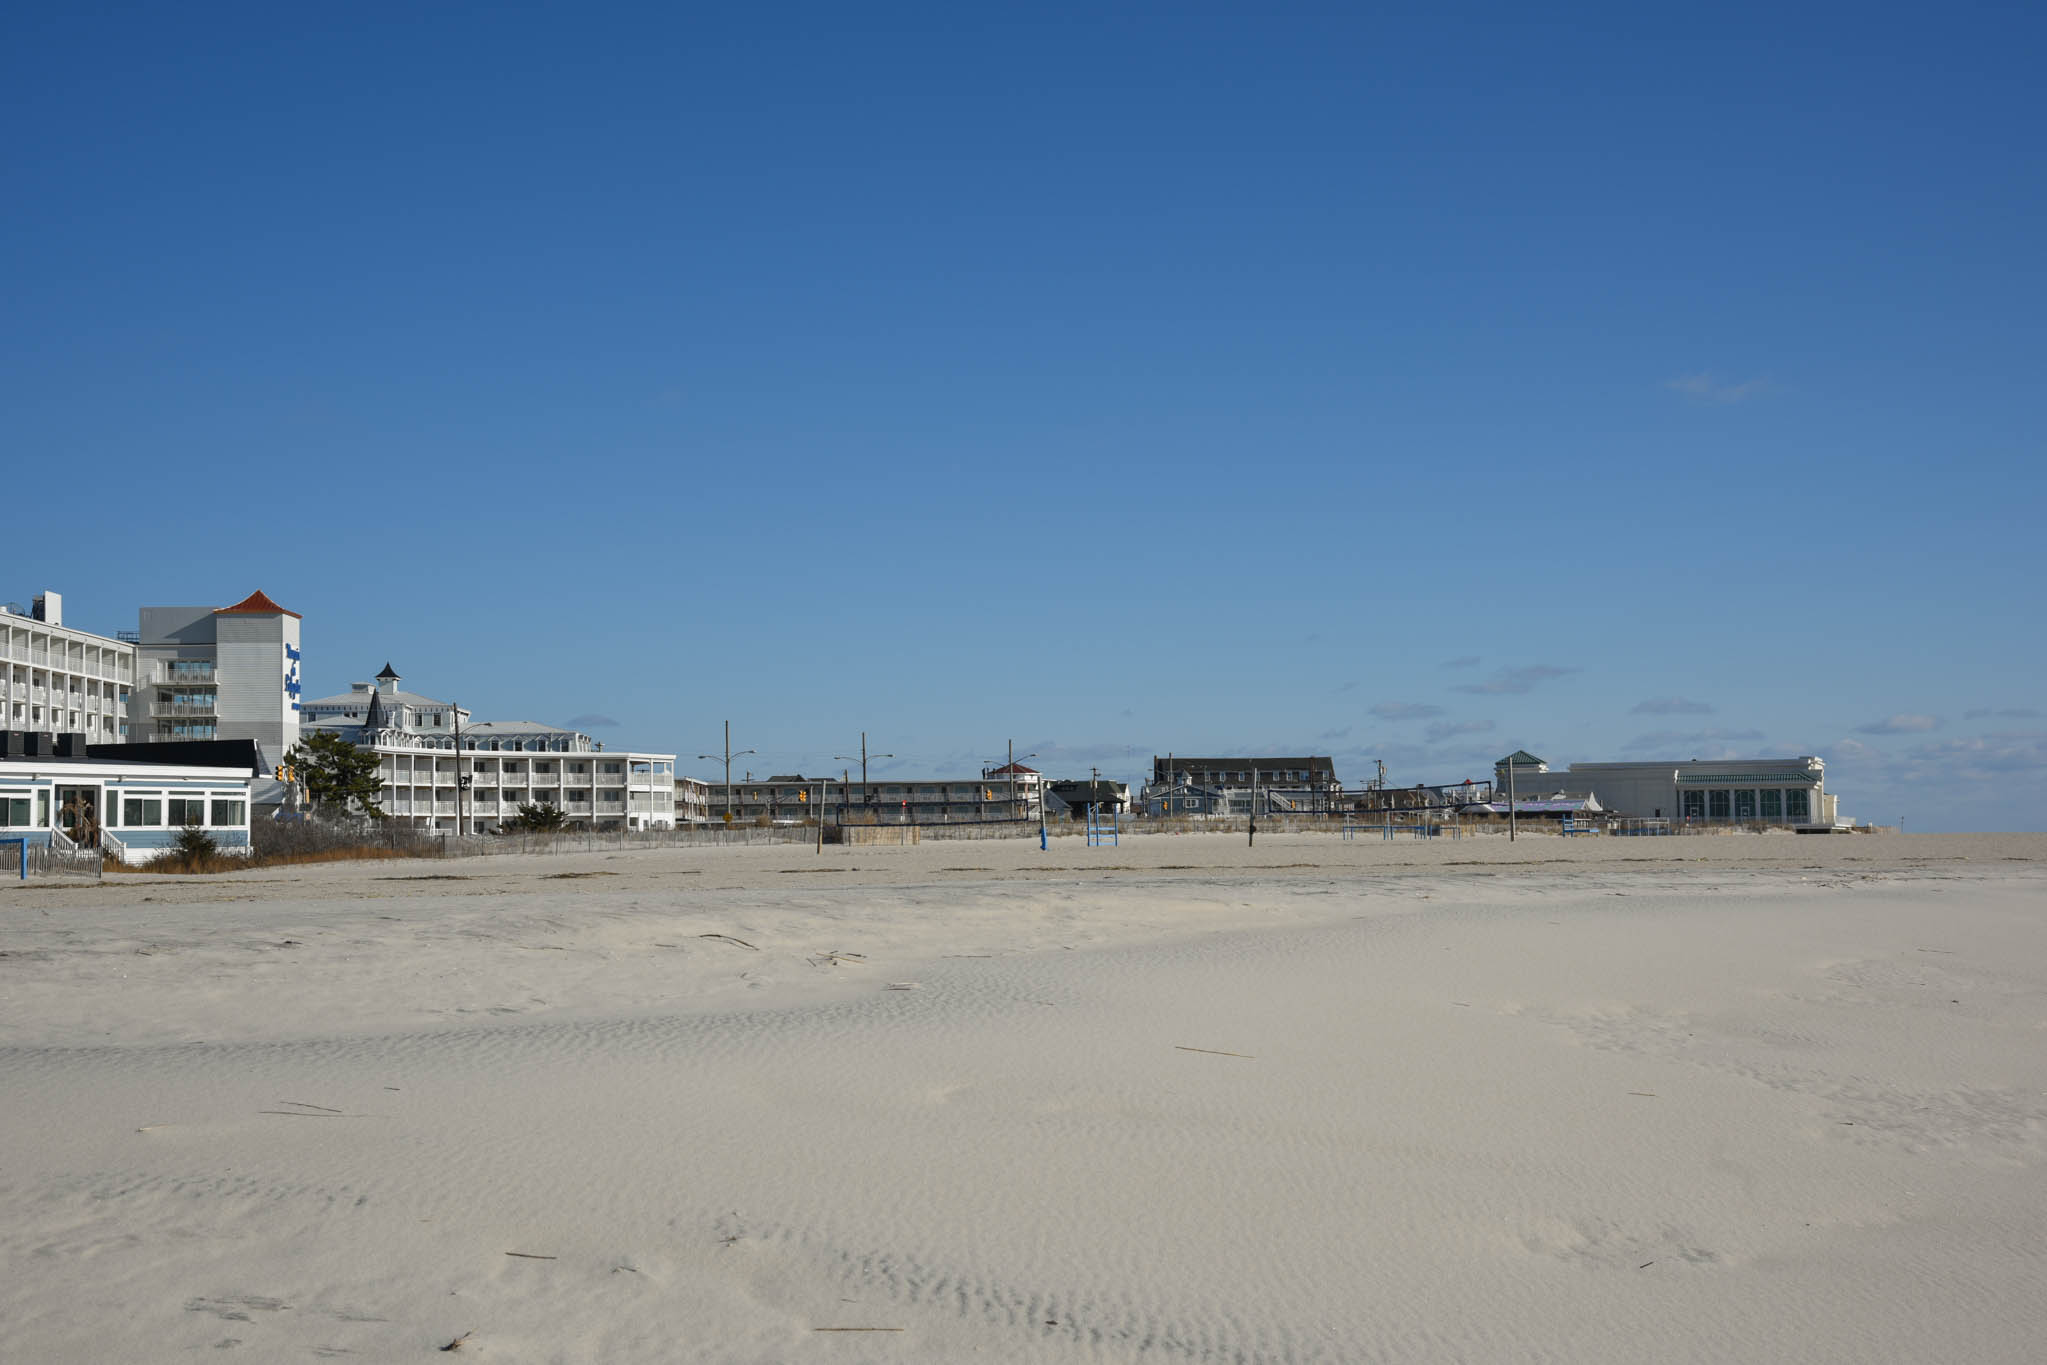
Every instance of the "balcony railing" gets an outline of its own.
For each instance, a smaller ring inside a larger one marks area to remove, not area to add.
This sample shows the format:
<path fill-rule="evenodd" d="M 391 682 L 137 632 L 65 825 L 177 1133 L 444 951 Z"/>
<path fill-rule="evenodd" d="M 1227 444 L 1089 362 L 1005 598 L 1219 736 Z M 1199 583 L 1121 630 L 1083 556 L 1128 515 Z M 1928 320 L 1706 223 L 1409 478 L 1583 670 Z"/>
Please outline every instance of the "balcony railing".
<path fill-rule="evenodd" d="M 167 664 L 159 665 L 153 681 L 164 684 L 198 684 L 213 683 L 216 679 L 216 665 L 208 664 L 174 669 Z"/>
<path fill-rule="evenodd" d="M 217 702 L 193 703 L 169 702 L 153 702 L 150 708 L 150 716 L 160 718 L 198 717 L 211 717 L 217 715 Z"/>

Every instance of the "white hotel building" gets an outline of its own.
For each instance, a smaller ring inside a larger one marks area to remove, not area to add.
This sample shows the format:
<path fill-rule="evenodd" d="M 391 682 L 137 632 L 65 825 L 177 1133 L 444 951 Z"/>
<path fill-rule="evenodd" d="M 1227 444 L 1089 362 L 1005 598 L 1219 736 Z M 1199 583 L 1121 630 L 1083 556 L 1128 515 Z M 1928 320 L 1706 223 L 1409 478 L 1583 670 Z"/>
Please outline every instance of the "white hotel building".
<path fill-rule="evenodd" d="M 28 613 L 11 604 L 0 610 L 0 729 L 47 734 L 83 734 L 90 744 L 120 743 L 128 738 L 127 716 L 136 667 L 136 643 L 64 626 L 61 596 L 53 591 L 38 595 Z"/>
<path fill-rule="evenodd" d="M 550 805 L 566 813 L 570 827 L 647 829 L 672 828 L 675 822 L 675 754 L 610 751 L 585 733 L 531 721 L 469 723 L 469 712 L 454 704 L 399 689 L 400 676 L 388 664 L 373 683 L 355 682 L 349 692 L 303 703 L 303 732 L 330 731 L 378 754 L 383 791 L 380 803 L 388 816 L 424 828 L 454 832 L 488 831 L 517 816 L 520 804 Z"/>

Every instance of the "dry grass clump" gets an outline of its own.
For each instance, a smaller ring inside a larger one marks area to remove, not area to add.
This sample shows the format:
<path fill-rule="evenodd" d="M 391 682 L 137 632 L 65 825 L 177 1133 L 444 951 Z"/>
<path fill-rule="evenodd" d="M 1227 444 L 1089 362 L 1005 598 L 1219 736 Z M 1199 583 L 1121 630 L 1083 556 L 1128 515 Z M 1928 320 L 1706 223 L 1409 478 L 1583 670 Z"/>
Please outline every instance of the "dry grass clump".
<path fill-rule="evenodd" d="M 223 850 L 205 830 L 194 827 L 181 830 L 176 844 L 143 864 L 130 865 L 111 855 L 104 860 L 108 872 L 205 875 L 264 867 L 444 856 L 440 838 L 406 826 L 360 821 L 338 823 L 310 820 L 278 822 L 259 822 L 251 826 L 252 845 L 248 853 Z"/>

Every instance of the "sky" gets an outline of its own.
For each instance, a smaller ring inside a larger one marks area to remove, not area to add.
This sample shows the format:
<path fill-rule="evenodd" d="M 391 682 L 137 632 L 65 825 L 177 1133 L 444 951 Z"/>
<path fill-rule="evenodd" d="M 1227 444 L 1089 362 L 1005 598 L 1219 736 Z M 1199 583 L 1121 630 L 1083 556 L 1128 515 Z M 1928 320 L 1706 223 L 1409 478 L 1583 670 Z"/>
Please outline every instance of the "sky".
<path fill-rule="evenodd" d="M 1847 816 L 1917 829 L 2047 829 L 2042 423 L 2047 10 L 2028 6 L 1023 5 L 16 6 L 0 49 L 7 210 L 0 221 L 0 453 L 11 497 L 1 598 L 59 590 L 71 625 L 133 630 L 140 605 L 235 602 L 258 587 L 303 616 L 307 695 L 334 693 L 392 663 L 412 688 L 492 718 L 564 722 L 710 775 L 729 720 L 740 773 L 838 773 L 866 733 L 876 772 L 957 776 L 1014 751 L 1053 776 L 1143 777 L 1154 754 L 1331 754 L 1345 780 L 1462 781 L 1519 747 L 1551 762 L 1819 754 Z"/>

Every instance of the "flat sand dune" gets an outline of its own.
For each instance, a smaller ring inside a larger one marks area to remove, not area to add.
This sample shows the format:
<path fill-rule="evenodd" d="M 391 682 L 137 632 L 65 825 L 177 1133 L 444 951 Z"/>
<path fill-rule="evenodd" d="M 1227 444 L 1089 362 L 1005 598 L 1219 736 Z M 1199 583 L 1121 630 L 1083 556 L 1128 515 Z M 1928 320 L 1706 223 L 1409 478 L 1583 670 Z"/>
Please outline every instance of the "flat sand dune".
<path fill-rule="evenodd" d="M 417 1359 L 459 1340 L 459 1355 L 499 1361 L 1590 1361 L 2036 1361 L 2047 1330 L 2047 836 L 1902 836 L 1343 842 L 1330 835 L 1236 835 L 881 848 L 738 848 L 365 864 L 0 890 L 0 1356 L 10 1361 Z"/>

